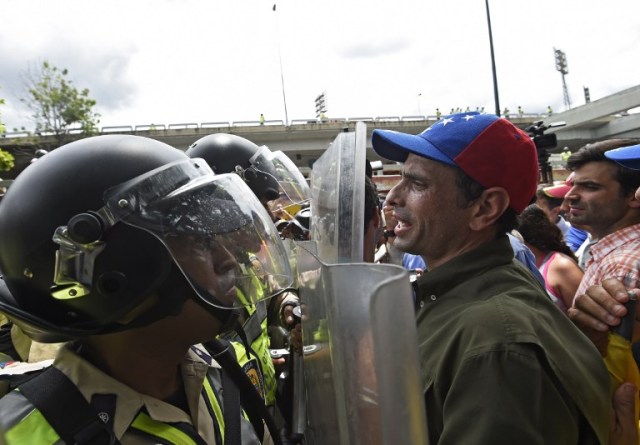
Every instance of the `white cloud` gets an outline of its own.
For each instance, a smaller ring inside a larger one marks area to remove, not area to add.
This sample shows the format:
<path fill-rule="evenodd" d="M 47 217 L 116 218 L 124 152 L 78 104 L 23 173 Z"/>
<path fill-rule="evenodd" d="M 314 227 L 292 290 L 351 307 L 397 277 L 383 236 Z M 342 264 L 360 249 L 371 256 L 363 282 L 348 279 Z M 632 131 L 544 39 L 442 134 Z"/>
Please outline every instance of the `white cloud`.
<path fill-rule="evenodd" d="M 76 87 L 88 87 L 97 102 L 103 125 L 125 125 L 242 120 L 256 120 L 261 112 L 269 119 L 285 119 L 281 80 L 283 76 L 289 120 L 314 117 L 314 98 L 326 90 L 329 117 L 434 114 L 436 106 L 446 113 L 451 107 L 482 106 L 493 112 L 494 102 L 485 5 L 482 1 L 397 0 L 393 2 L 372 0 L 310 2 L 299 0 L 280 0 L 274 13 L 273 3 L 260 0 L 227 1 L 183 0 L 93 0 L 89 2 L 78 0 L 0 0 L 4 18 L 0 33 L 0 96 L 8 101 L 0 110 L 8 128 L 30 124 L 19 106 L 19 74 L 33 64 L 46 59 L 56 66 L 68 68 Z M 582 87 L 589 86 L 592 100 L 638 84 L 640 29 L 638 22 L 640 4 L 634 0 L 611 0 L 605 5 L 595 0 L 541 0 L 534 2 L 491 0 L 490 5 L 501 107 L 542 113 L 548 104 L 558 111 L 563 108 L 561 75 L 554 68 L 553 47 L 565 51 L 570 69 L 566 79 L 574 105 L 584 103 Z"/>

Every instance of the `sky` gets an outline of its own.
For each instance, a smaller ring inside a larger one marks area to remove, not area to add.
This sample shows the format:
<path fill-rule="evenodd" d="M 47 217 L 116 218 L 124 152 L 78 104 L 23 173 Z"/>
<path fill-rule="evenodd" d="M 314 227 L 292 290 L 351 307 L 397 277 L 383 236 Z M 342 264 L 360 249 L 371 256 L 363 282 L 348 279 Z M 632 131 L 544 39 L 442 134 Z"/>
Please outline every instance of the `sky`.
<path fill-rule="evenodd" d="M 495 110 L 487 15 L 484 0 L 329 0 L 312 2 L 304 0 L 0 0 L 0 97 L 5 99 L 0 115 L 7 128 L 35 128 L 28 111 L 23 107 L 25 73 L 36 71 L 45 60 L 58 68 L 68 68 L 70 78 L 78 89 L 88 88 L 100 115 L 99 127 L 240 121 L 257 121 L 261 112 L 267 120 L 291 120 L 315 118 L 315 98 L 324 91 L 328 118 L 434 115 L 438 107 L 445 115 L 451 108 Z M 535 0 L 489 0 L 500 108 L 515 111 L 519 106 L 527 113 L 564 110 L 562 76 L 555 68 L 554 47 L 565 52 L 569 71 L 565 78 L 573 107 L 584 104 L 583 86 L 588 86 L 592 101 L 640 83 L 640 2 L 636 0 Z"/>

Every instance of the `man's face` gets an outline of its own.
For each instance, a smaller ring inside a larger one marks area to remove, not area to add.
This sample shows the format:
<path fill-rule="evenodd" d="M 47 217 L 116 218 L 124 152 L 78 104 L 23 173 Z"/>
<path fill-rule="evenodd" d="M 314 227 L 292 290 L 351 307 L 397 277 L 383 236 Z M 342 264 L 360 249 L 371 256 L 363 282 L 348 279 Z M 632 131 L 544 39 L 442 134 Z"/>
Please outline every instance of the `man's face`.
<path fill-rule="evenodd" d="M 569 218 L 572 224 L 587 226 L 594 237 L 599 239 L 625 226 L 622 221 L 631 209 L 628 204 L 631 197 L 622 196 L 622 189 L 620 184 L 615 178 L 616 167 L 606 162 L 589 162 L 576 170 L 572 183 L 572 187 L 566 195 L 566 199 L 569 204 Z"/>
<path fill-rule="evenodd" d="M 395 208 L 393 214 L 398 223 L 395 227 L 396 239 L 393 244 L 402 251 L 425 256 L 431 269 L 459 255 L 469 232 L 468 223 L 470 219 L 470 212 L 468 208 L 462 208 L 459 202 L 461 198 L 455 181 L 456 173 L 454 169 L 438 162 L 410 154 L 403 166 L 402 179 L 388 194 L 387 203 Z"/>
<path fill-rule="evenodd" d="M 238 276 L 237 261 L 228 248 L 221 243 L 210 237 L 182 236 L 166 238 L 176 260 L 182 269 L 198 286 L 217 299 L 217 303 L 227 307 L 233 307 L 237 296 L 236 280 Z"/>

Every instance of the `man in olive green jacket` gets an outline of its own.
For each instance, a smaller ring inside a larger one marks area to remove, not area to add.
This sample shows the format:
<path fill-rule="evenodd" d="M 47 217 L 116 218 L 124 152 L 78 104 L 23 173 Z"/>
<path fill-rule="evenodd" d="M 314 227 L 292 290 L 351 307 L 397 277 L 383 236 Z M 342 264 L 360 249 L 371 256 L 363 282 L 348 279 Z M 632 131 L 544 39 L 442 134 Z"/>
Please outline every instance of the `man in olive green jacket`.
<path fill-rule="evenodd" d="M 387 202 L 394 207 L 396 244 L 401 250 L 423 255 L 430 269 L 418 280 L 417 307 L 418 338 L 430 444 L 603 444 L 608 442 L 610 408 L 609 377 L 595 347 L 553 304 L 532 277 L 515 262 L 506 234 L 515 226 L 516 215 L 530 203 L 535 194 L 538 175 L 536 150 L 531 138 L 508 121 L 489 114 L 463 113 L 445 117 L 418 136 L 375 129 L 372 138 L 373 148 L 383 157 L 404 163 L 401 181 L 388 193 Z"/>

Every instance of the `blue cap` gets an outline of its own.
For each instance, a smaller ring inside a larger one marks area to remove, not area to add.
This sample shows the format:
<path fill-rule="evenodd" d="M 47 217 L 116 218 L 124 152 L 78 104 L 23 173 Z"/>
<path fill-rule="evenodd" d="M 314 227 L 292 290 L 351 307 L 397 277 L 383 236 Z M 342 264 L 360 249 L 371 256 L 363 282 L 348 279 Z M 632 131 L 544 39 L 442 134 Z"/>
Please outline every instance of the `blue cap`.
<path fill-rule="evenodd" d="M 538 164 L 536 147 L 530 136 L 507 120 L 491 114 L 480 114 L 476 112 L 469 112 L 445 116 L 417 136 L 396 131 L 375 129 L 372 134 L 372 147 L 380 156 L 395 161 L 404 162 L 410 153 L 459 168 L 485 188 L 497 186 L 505 188 L 509 194 L 511 206 L 518 214 L 527 206 L 535 194 L 538 176 Z"/>
<path fill-rule="evenodd" d="M 610 150 L 604 153 L 607 158 L 612 160 L 618 163 L 624 167 L 636 170 L 640 170 L 640 145 L 634 145 Z"/>

